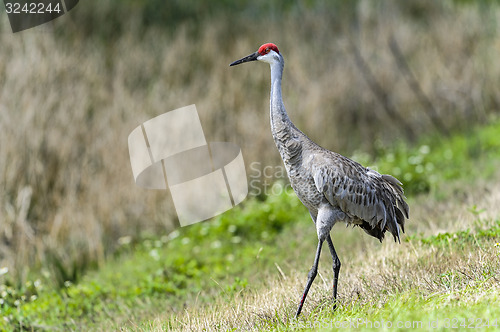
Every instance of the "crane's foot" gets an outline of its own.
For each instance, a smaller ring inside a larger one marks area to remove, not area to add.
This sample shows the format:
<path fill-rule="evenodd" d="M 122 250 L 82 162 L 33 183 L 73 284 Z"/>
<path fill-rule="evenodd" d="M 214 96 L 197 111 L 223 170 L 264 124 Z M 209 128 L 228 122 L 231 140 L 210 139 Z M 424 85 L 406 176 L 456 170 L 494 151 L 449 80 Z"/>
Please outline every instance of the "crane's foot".
<path fill-rule="evenodd" d="M 297 311 L 295 315 L 295 319 L 297 319 L 300 314 L 302 308 L 301 307 L 303 306 L 299 306 L 299 309 L 298 307 Z"/>
<path fill-rule="evenodd" d="M 333 305 L 332 309 L 334 312 L 337 308 L 337 306 L 338 302 L 336 298 L 334 298 L 333 301 Z"/>
<path fill-rule="evenodd" d="M 302 309 L 309 290 L 317 274 L 317 270 L 318 268 L 316 263 L 312 268 L 308 274 L 308 279 L 303 295 L 296 313 L 295 318 L 297 318 L 300 314 Z"/>

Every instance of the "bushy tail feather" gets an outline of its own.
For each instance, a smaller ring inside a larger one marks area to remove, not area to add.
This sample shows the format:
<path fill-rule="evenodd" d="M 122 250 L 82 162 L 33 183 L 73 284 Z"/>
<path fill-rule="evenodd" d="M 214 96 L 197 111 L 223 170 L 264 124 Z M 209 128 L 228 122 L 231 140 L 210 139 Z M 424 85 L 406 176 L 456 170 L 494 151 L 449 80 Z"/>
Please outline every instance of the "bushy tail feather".
<path fill-rule="evenodd" d="M 382 177 L 385 181 L 384 190 L 382 201 L 384 202 L 386 219 L 383 223 L 373 227 L 367 222 L 363 220 L 363 223 L 359 225 L 366 233 L 374 237 L 378 238 L 381 243 L 383 241 L 386 231 L 389 231 L 393 236 L 395 242 L 400 242 L 400 229 L 404 234 L 405 230 L 404 227 L 405 219 L 409 218 L 409 207 L 405 200 L 404 192 L 401 183 L 395 178 L 390 175 L 383 174 Z"/>

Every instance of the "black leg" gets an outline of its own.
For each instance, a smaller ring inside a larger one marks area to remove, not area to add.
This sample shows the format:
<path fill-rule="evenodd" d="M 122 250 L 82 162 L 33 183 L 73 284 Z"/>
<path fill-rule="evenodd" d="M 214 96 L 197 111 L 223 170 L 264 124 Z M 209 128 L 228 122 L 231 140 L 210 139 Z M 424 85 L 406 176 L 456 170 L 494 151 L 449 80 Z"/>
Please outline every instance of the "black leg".
<path fill-rule="evenodd" d="M 304 303 L 309 290 L 317 274 L 318 267 L 321 250 L 322 247 L 323 241 L 320 240 L 318 244 L 318 245 L 315 258 L 314 263 L 309 273 L 308 274 L 308 278 L 307 282 L 302 298 L 295 316 L 295 318 L 297 318 L 301 312 Z"/>
<path fill-rule="evenodd" d="M 338 278 L 341 265 L 341 263 L 337 255 L 332 242 L 330 235 L 328 234 L 327 240 L 333 262 L 333 270 L 334 274 L 333 285 L 333 298 L 334 304 L 333 308 L 335 311 L 337 304 L 337 294 Z"/>

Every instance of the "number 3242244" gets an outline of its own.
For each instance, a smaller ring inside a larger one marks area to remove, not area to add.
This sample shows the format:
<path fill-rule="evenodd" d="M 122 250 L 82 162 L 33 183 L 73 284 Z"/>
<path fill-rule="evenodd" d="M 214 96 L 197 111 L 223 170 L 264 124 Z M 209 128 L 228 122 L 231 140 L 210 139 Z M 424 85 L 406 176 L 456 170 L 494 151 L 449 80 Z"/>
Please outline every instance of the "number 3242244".
<path fill-rule="evenodd" d="M 37 14 L 56 13 L 60 13 L 62 9 L 60 7 L 60 3 L 58 2 L 54 4 L 50 3 L 24 3 L 24 4 L 13 2 L 15 3 L 6 2 L 5 5 L 7 14 Z"/>

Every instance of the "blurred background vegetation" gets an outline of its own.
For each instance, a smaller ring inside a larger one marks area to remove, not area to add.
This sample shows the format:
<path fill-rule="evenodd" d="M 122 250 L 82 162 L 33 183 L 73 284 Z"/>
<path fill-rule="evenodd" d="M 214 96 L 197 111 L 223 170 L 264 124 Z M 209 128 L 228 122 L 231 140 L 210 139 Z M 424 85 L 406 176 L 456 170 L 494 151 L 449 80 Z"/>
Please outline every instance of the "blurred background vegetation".
<path fill-rule="evenodd" d="M 498 116 L 500 108 L 500 37 L 498 27 L 500 10 L 496 1 L 434 1 L 430 0 L 386 1 L 334 1 L 318 0 L 284 1 L 248 0 L 236 2 L 224 0 L 212 1 L 105 0 L 97 2 L 83 1 L 68 14 L 45 26 L 12 35 L 5 13 L 0 12 L 0 267 L 7 267 L 16 282 L 22 284 L 33 270 L 41 270 L 61 281 L 77 280 L 82 272 L 99 265 L 116 252 L 121 239 L 139 240 L 151 234 L 166 234 L 172 230 L 175 214 L 168 193 L 141 189 L 135 186 L 130 168 L 127 141 L 128 133 L 141 123 L 164 112 L 196 103 L 208 141 L 230 141 L 241 145 L 247 167 L 254 162 L 272 166 L 282 165 L 269 130 L 269 70 L 265 65 L 228 68 L 229 63 L 254 51 L 264 42 L 276 42 L 286 60 L 283 94 L 292 121 L 315 141 L 327 148 L 350 156 L 357 155 L 360 161 L 373 161 L 397 142 L 413 144 L 426 135 L 438 140 L 455 132 L 464 132 L 476 124 L 483 124 Z M 432 190 L 432 179 L 411 163 L 404 173 L 399 174 L 412 195 Z M 471 159 L 481 151 L 479 147 L 470 153 Z M 382 172 L 394 173 L 392 169 L 378 169 Z"/>

